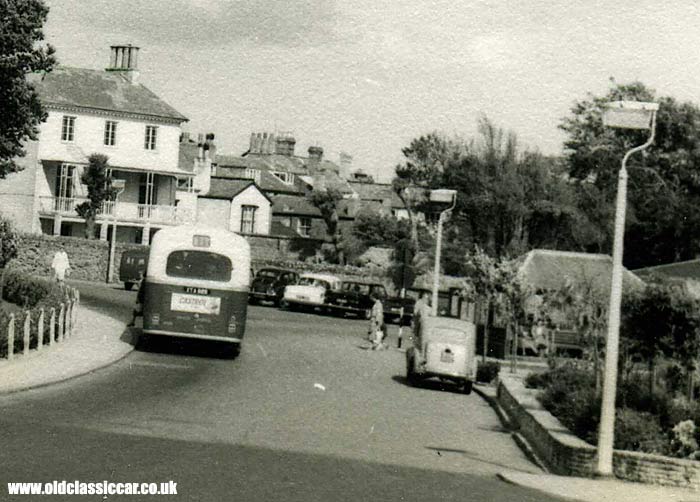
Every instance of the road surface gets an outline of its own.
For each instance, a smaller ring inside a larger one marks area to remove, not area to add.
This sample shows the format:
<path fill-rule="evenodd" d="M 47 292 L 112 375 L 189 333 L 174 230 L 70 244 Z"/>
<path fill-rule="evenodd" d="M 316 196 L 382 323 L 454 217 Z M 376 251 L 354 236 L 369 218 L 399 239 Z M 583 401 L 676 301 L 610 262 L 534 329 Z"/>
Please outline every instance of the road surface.
<path fill-rule="evenodd" d="M 398 351 L 368 352 L 363 338 L 366 322 L 282 311 L 269 307 L 251 307 L 243 354 L 234 360 L 221 357 L 218 345 L 161 340 L 145 343 L 125 359 L 103 370 L 57 385 L 0 398 L 0 466 L 0 480 L 46 482 L 51 480 L 177 482 L 178 500 L 247 501 L 413 500 L 546 501 L 558 499 L 498 481 L 494 474 L 505 469 L 537 472 L 501 427 L 496 415 L 481 397 L 432 388 L 413 389 L 404 382 L 404 354 Z M 135 294 L 108 287 L 80 284 L 83 302 L 128 320 Z"/>

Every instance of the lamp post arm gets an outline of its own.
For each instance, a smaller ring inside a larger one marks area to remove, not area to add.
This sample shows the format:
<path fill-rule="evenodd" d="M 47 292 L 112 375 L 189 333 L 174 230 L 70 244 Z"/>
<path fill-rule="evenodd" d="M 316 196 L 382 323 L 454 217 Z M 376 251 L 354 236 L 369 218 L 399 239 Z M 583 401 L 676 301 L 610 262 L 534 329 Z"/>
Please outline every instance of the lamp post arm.
<path fill-rule="evenodd" d="M 632 148 L 626 152 L 623 158 L 622 163 L 622 169 L 626 169 L 626 164 L 629 158 L 635 153 L 643 150 L 647 148 L 653 144 L 655 138 L 656 120 L 656 112 L 652 113 L 650 133 L 648 140 L 643 144 L 636 147 Z"/>

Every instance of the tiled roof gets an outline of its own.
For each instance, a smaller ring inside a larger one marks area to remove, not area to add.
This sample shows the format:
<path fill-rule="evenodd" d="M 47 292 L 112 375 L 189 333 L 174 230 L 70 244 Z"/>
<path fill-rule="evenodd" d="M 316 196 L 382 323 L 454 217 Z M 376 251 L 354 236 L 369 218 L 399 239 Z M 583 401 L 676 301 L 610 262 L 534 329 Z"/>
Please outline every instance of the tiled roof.
<path fill-rule="evenodd" d="M 609 296 L 612 271 L 612 259 L 607 255 L 536 249 L 518 258 L 520 276 L 533 288 L 544 290 L 557 290 L 564 286 L 568 281 L 574 283 L 586 281 L 591 283 L 603 296 Z M 625 288 L 643 288 L 643 281 L 633 273 L 625 269 L 623 276 L 623 283 Z"/>
<path fill-rule="evenodd" d="M 284 214 L 294 215 L 316 217 L 320 217 L 321 215 L 320 211 L 303 196 L 298 196 L 279 194 L 272 194 L 270 197 L 273 203 L 272 208 L 273 214 L 278 215 L 286 215 Z"/>
<path fill-rule="evenodd" d="M 254 186 L 259 190 L 252 180 L 245 180 L 221 178 L 212 176 L 211 181 L 210 190 L 206 193 L 208 194 L 201 196 L 207 198 L 215 198 L 232 199 L 237 195 L 249 187 Z"/>
<path fill-rule="evenodd" d="M 634 270 L 634 273 L 644 277 L 654 275 L 662 275 L 674 278 L 700 280 L 700 260 L 696 259 L 686 261 L 660 265 Z"/>
<path fill-rule="evenodd" d="M 260 180 L 256 182 L 262 191 L 268 192 L 298 194 L 303 194 L 304 190 L 299 183 L 291 184 L 286 184 L 270 172 L 265 170 L 260 170 Z M 217 176 L 224 178 L 241 179 L 251 179 L 249 178 L 244 178 L 243 172 L 243 168 L 239 167 L 218 165 L 216 170 Z"/>
<path fill-rule="evenodd" d="M 168 119 L 177 122 L 187 121 L 188 119 L 144 86 L 140 84 L 132 84 L 117 72 L 63 67 L 58 67 L 41 78 L 32 75 L 32 82 L 35 84 L 44 105 L 66 106 L 124 113 Z"/>

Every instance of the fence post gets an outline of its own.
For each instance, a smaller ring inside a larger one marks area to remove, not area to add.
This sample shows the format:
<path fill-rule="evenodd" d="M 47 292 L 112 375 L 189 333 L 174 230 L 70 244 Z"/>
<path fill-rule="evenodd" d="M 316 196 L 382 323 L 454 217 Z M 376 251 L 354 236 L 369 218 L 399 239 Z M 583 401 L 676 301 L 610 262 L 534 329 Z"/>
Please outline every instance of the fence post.
<path fill-rule="evenodd" d="M 31 317 L 31 312 L 26 310 L 23 328 L 23 355 L 27 355 L 29 353 L 30 339 Z"/>
<path fill-rule="evenodd" d="M 66 305 L 65 310 L 65 317 L 64 321 L 65 323 L 64 334 L 64 338 L 66 339 L 70 338 L 71 334 L 71 327 L 72 305 L 72 301 L 68 300 L 65 305 Z"/>
<path fill-rule="evenodd" d="M 61 342 L 64 340 L 65 316 L 65 305 L 61 303 L 60 307 L 58 319 L 58 341 Z"/>
<path fill-rule="evenodd" d="M 8 337 L 7 356 L 8 360 L 14 360 L 14 353 L 15 331 L 15 314 L 13 313 L 9 315 L 8 330 Z"/>
<path fill-rule="evenodd" d="M 55 341 L 56 314 L 55 308 L 52 307 L 50 310 L 50 316 L 49 333 L 50 337 L 49 342 L 49 346 L 54 345 Z"/>
<path fill-rule="evenodd" d="M 37 351 L 41 351 L 43 346 L 44 328 L 44 323 L 45 313 L 43 308 L 40 308 L 39 313 L 39 317 L 37 323 L 37 333 L 38 337 L 37 344 Z"/>

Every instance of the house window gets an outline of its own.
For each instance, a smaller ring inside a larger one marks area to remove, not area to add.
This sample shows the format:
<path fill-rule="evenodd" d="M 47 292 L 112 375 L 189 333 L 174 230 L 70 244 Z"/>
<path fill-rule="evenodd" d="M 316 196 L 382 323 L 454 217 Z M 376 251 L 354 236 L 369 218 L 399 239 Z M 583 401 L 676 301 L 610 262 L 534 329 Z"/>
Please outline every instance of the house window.
<path fill-rule="evenodd" d="M 242 214 L 240 231 L 243 233 L 250 234 L 255 233 L 255 213 L 258 208 L 257 206 L 243 205 L 242 208 Z"/>
<path fill-rule="evenodd" d="M 116 146 L 116 139 L 117 121 L 105 121 L 104 140 L 104 145 L 109 146 Z"/>
<path fill-rule="evenodd" d="M 145 131 L 145 139 L 144 148 L 147 150 L 156 150 L 157 144 L 157 133 L 158 127 L 151 125 L 147 125 Z"/>
<path fill-rule="evenodd" d="M 67 142 L 74 142 L 75 126 L 75 121 L 76 117 L 70 116 L 63 116 L 62 121 L 61 140 Z"/>
<path fill-rule="evenodd" d="M 311 226 L 311 218 L 302 217 L 298 219 L 297 231 L 301 236 L 308 237 L 310 236 Z"/>
<path fill-rule="evenodd" d="M 66 164 L 62 164 L 58 166 L 56 174 L 55 192 L 55 196 L 60 199 L 68 199 L 73 197 L 74 193 L 75 169 L 75 166 Z"/>
<path fill-rule="evenodd" d="M 271 175 L 272 174 L 281 181 L 286 184 L 290 185 L 294 183 L 294 174 L 292 173 L 280 171 L 271 171 Z"/>
<path fill-rule="evenodd" d="M 177 190 L 180 191 L 192 192 L 193 190 L 193 178 L 191 177 L 187 177 L 185 178 L 178 178 L 177 181 Z"/>

